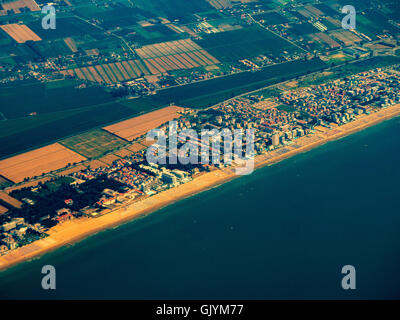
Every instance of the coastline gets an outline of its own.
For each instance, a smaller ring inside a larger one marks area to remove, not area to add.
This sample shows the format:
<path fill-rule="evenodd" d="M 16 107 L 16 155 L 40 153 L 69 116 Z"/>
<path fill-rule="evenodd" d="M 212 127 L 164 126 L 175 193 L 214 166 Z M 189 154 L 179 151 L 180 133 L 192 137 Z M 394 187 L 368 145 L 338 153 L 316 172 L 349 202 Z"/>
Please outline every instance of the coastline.
<path fill-rule="evenodd" d="M 49 230 L 49 237 L 20 248 L 0 257 L 0 272 L 17 264 L 37 257 L 68 244 L 73 243 L 99 232 L 148 214 L 182 199 L 222 184 L 237 177 L 233 167 L 214 170 L 199 176 L 191 181 L 132 204 L 128 204 L 97 218 L 85 218 L 68 221 Z M 400 103 L 368 115 L 361 115 L 354 121 L 333 129 L 319 128 L 314 134 L 296 139 L 289 145 L 256 157 L 255 162 L 255 169 L 276 163 L 299 153 L 305 152 L 316 147 L 351 134 L 392 118 L 400 114 Z"/>

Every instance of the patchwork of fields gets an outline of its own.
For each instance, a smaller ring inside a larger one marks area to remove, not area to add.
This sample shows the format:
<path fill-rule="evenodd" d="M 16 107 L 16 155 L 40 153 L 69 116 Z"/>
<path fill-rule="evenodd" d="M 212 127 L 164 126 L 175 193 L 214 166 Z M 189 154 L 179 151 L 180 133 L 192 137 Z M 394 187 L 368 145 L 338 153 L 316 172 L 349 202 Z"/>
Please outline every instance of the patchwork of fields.
<path fill-rule="evenodd" d="M 11 181 L 15 183 L 21 182 L 28 178 L 33 178 L 41 175 L 47 173 L 64 168 L 66 169 L 57 173 L 58 176 L 69 174 L 83 169 L 89 166 L 93 168 L 112 164 L 112 162 L 126 156 L 145 148 L 146 142 L 138 143 L 128 146 L 126 140 L 130 141 L 145 134 L 150 130 L 159 126 L 175 118 L 180 116 L 178 112 L 183 110 L 183 108 L 171 106 L 147 114 L 129 119 L 101 129 L 95 129 L 79 135 L 73 136 L 56 143 L 2 160 L 0 162 L 0 177 L 4 182 Z M 68 168 L 68 165 L 81 162 L 91 158 L 98 158 L 98 159 L 83 163 L 75 167 Z M 116 149 L 120 149 L 112 153 L 107 153 Z"/>
<path fill-rule="evenodd" d="M 359 43 L 363 40 L 362 39 L 358 37 L 358 36 L 351 32 L 346 30 L 337 30 L 339 31 L 334 31 L 330 33 L 330 37 L 331 36 L 342 42 L 345 46 L 349 46 L 355 44 L 355 43 Z"/>
<path fill-rule="evenodd" d="M 321 41 L 327 44 L 331 48 L 339 48 L 340 46 L 340 44 L 326 34 L 321 32 L 319 33 L 313 34 L 311 37 L 315 40 L 321 42 Z"/>
<path fill-rule="evenodd" d="M 136 51 L 140 59 L 84 67 L 65 70 L 60 71 L 62 74 L 93 82 L 110 84 L 123 82 L 147 75 L 154 74 L 158 74 L 173 70 L 188 69 L 216 64 L 220 62 L 190 39 L 185 39 L 144 46 Z"/>
<path fill-rule="evenodd" d="M 219 61 L 198 45 L 188 38 L 183 40 L 171 41 L 145 46 L 139 49 L 136 49 L 137 54 L 144 60 L 146 64 L 153 74 L 162 73 L 168 71 L 174 70 L 195 68 L 195 67 L 211 65 L 219 63 Z"/>
<path fill-rule="evenodd" d="M 121 62 L 104 64 L 79 68 L 65 70 L 61 71 L 62 74 L 67 75 L 81 79 L 99 83 L 108 83 L 106 84 L 118 83 L 140 77 L 144 75 L 148 75 L 151 73 L 147 67 L 139 60 L 130 60 Z"/>

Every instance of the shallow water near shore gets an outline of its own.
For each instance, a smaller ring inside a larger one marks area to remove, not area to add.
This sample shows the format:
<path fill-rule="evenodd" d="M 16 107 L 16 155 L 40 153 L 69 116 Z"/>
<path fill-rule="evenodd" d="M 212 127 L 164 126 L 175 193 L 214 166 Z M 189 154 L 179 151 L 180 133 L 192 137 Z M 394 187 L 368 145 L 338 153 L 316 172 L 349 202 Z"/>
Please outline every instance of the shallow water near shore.
<path fill-rule="evenodd" d="M 216 299 L 306 299 L 311 298 L 326 299 L 400 298 L 400 199 L 399 195 L 400 167 L 400 118 L 396 118 L 273 165 L 259 169 L 249 176 L 239 178 L 166 207 L 148 216 L 100 233 L 69 247 L 63 248 L 32 261 L 23 263 L 0 274 L 0 298 L 78 298 L 187 299 L 195 298 Z M 55 265 L 57 275 L 57 289 L 52 292 L 41 289 L 41 267 L 47 264 Z M 357 290 L 346 290 L 341 288 L 342 266 L 351 264 L 356 268 Z"/>

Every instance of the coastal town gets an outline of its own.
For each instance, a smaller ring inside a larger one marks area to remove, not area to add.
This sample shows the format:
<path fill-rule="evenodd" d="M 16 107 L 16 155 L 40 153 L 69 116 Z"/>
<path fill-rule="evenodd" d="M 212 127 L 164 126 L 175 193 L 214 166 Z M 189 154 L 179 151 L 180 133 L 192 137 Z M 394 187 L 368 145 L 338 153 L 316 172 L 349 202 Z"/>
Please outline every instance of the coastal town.
<path fill-rule="evenodd" d="M 0 215 L 1 233 L 0 253 L 4 255 L 20 247 L 46 237 L 48 230 L 71 219 L 92 219 L 109 214 L 127 205 L 134 205 L 148 198 L 196 179 L 204 173 L 225 170 L 230 166 L 223 161 L 223 153 L 218 165 L 211 162 L 194 164 L 160 164 L 148 163 L 146 156 L 147 147 L 152 144 L 145 145 L 146 134 L 135 137 L 129 144 L 118 150 L 120 156 L 108 164 L 92 168 L 89 164 L 85 169 L 79 171 L 81 163 L 76 163 L 71 173 L 57 176 L 51 172 L 39 177 L 28 178 L 21 182 L 22 187 L 11 190 L 1 201 L 15 206 L 10 209 L 3 207 Z M 178 131 L 191 128 L 200 134 L 201 130 L 243 129 L 250 128 L 255 129 L 255 156 L 265 155 L 281 150 L 288 146 L 296 146 L 301 137 L 311 137 L 322 132 L 332 136 L 342 126 L 400 103 L 400 66 L 370 70 L 344 78 L 313 86 L 288 90 L 275 97 L 264 98 L 261 92 L 231 99 L 210 108 L 202 110 L 193 110 L 182 107 L 174 119 L 177 123 Z M 168 133 L 170 123 L 166 122 L 156 127 Z M 135 152 L 121 152 L 133 147 L 141 149 Z M 199 145 L 199 140 L 188 140 L 192 144 Z M 179 140 L 178 148 L 188 141 Z M 146 130 L 156 129 L 149 126 Z M 30 187 L 24 187 L 28 182 Z"/>

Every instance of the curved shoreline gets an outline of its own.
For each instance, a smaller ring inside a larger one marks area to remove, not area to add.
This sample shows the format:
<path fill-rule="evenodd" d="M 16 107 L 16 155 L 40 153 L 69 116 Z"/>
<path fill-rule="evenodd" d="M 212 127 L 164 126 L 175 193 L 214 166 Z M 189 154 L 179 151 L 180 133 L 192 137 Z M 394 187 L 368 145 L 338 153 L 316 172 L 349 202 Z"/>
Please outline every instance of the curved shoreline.
<path fill-rule="evenodd" d="M 143 200 L 122 206 L 108 213 L 97 218 L 84 218 L 68 221 L 54 227 L 48 232 L 49 236 L 45 238 L 20 248 L 0 257 L 0 271 L 3 271 L 19 263 L 33 259 L 66 245 L 77 242 L 101 231 L 106 230 L 146 215 L 190 196 L 220 185 L 237 177 L 233 166 L 228 168 L 218 169 L 203 174 L 186 183 L 154 195 Z M 333 129 L 324 129 L 313 134 L 296 139 L 293 143 L 259 156 L 255 157 L 255 168 L 259 168 L 276 163 L 297 154 L 302 153 L 333 140 L 336 140 L 400 115 L 400 104 L 377 111 L 369 115 L 362 115 L 354 121 Z"/>

